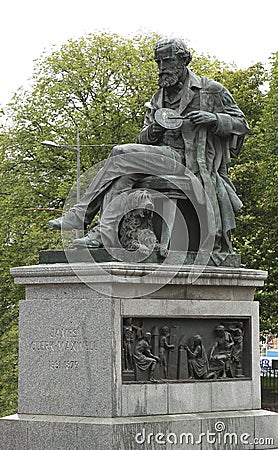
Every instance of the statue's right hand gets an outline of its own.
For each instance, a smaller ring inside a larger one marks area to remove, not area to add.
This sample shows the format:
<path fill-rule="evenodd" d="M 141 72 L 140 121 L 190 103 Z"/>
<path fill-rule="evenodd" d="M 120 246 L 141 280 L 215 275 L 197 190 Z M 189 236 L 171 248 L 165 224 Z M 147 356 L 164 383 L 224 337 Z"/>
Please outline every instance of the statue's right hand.
<path fill-rule="evenodd" d="M 157 135 L 161 135 L 166 129 L 164 128 L 156 122 L 155 122 L 151 124 L 151 133 Z"/>

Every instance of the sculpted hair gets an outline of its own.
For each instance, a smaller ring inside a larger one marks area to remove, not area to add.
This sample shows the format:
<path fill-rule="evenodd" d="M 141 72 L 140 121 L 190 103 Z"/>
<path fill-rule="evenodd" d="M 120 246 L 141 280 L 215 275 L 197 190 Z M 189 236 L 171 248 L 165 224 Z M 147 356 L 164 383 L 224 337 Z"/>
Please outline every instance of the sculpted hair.
<path fill-rule="evenodd" d="M 160 40 L 155 44 L 154 51 L 154 58 L 156 59 L 158 55 L 157 54 L 158 51 L 164 47 L 172 47 L 174 54 L 184 61 L 185 65 L 188 65 L 192 59 L 192 57 L 191 53 L 182 39 L 176 38 L 165 38 Z"/>

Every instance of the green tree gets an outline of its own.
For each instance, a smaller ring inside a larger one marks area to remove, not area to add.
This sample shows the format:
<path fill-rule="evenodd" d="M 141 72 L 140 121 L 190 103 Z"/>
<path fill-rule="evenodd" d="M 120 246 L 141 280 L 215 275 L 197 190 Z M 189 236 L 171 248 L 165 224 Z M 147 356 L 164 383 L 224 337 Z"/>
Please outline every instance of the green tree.
<path fill-rule="evenodd" d="M 251 135 L 247 141 L 238 165 L 233 170 L 234 181 L 243 199 L 244 208 L 238 219 L 238 226 L 236 232 L 236 244 L 243 259 L 243 264 L 247 267 L 268 270 L 269 274 L 264 289 L 258 291 L 255 298 L 260 301 L 260 319 L 261 333 L 266 334 L 267 332 L 278 333 L 278 327 L 277 318 L 278 314 L 277 289 L 277 210 L 277 197 L 278 151 L 277 147 L 278 129 L 278 52 L 272 56 L 269 77 L 269 89 L 266 95 L 262 96 L 262 108 L 253 127 Z"/>

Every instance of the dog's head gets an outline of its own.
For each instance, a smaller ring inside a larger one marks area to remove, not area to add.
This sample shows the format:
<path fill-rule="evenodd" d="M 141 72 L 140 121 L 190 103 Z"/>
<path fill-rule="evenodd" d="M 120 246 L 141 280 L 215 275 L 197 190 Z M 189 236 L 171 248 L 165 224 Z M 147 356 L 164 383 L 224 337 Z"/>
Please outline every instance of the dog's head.
<path fill-rule="evenodd" d="M 135 190 L 129 194 L 127 198 L 126 209 L 126 213 L 134 210 L 138 210 L 138 214 L 142 216 L 143 216 L 145 210 L 145 213 L 149 213 L 153 211 L 154 209 L 154 205 L 152 197 L 150 193 L 146 190 L 141 190 L 137 189 L 139 190 Z"/>

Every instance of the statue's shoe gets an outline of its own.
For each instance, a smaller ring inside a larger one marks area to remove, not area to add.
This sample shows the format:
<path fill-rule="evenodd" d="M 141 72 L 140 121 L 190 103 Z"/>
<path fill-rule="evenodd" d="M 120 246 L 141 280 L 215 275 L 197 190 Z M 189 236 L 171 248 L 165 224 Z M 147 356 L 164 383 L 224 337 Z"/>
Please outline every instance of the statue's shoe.
<path fill-rule="evenodd" d="M 73 240 L 73 246 L 79 248 L 99 248 L 103 247 L 103 243 L 102 242 L 100 233 L 97 227 L 90 229 L 90 231 L 83 237 L 78 239 Z"/>
<path fill-rule="evenodd" d="M 57 219 L 50 220 L 48 223 L 49 226 L 54 229 L 67 231 L 75 229 L 80 230 L 84 230 L 84 224 L 78 218 L 73 211 L 68 211 L 65 215 L 60 217 Z"/>

